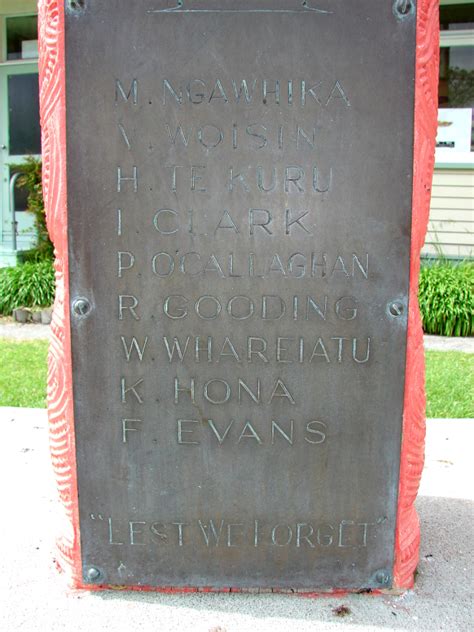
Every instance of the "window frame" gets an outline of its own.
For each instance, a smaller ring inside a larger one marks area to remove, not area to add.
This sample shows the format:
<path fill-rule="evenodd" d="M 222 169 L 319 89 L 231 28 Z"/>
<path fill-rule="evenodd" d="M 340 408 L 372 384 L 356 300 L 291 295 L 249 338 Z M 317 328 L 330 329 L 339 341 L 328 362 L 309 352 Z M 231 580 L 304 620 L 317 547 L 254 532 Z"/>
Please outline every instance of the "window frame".
<path fill-rule="evenodd" d="M 452 152 L 440 151 L 437 147 L 435 155 L 435 168 L 442 169 L 474 169 L 474 151 L 466 152 Z M 440 30 L 440 48 L 455 47 L 467 47 L 472 46 L 474 55 L 474 29 L 461 29 L 457 30 Z M 474 2 L 471 0 L 441 0 L 440 5 L 446 6 L 458 4 L 472 4 L 474 10 Z"/>
<path fill-rule="evenodd" d="M 28 10 L 29 11 L 1 14 L 0 15 L 0 38 L 1 42 L 0 59 L 0 64 L 1 66 L 17 64 L 38 63 L 38 58 L 7 60 L 7 20 L 11 18 L 22 17 L 33 17 L 38 18 L 38 13 Z"/>
<path fill-rule="evenodd" d="M 7 18 L 30 17 L 38 18 L 38 13 L 32 7 L 16 10 L 2 11 L 2 0 L 0 0 L 0 68 L 6 73 L 27 72 L 31 68 L 31 72 L 38 73 L 38 58 L 7 60 Z M 0 161 L 0 176 L 2 180 L 0 188 L 0 245 L 6 243 L 3 223 L 9 211 L 9 196 L 10 162 L 22 163 L 22 156 L 14 160 L 2 155 Z M 19 212 L 18 217 L 19 239 L 18 250 L 29 248 L 33 243 L 34 233 L 30 217 L 28 222 L 28 214 Z M 0 93 L 0 122 L 3 132 L 0 136 L 5 139 L 7 146 L 9 141 L 4 134 L 9 134 L 7 92 L 2 89 Z M 3 88 L 3 82 L 5 74 L 0 80 Z"/>

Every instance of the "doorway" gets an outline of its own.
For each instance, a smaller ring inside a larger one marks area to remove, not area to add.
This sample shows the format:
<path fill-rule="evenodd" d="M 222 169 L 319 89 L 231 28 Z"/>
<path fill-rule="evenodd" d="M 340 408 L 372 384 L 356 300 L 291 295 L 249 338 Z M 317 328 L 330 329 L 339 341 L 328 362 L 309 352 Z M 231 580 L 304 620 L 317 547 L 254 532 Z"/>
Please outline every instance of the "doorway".
<path fill-rule="evenodd" d="M 33 216 L 26 211 L 27 193 L 15 187 L 15 181 L 21 171 L 21 166 L 29 155 L 40 157 L 41 149 L 37 52 L 37 15 L 23 16 L 4 17 L 4 60 L 0 66 L 0 266 L 15 265 L 18 251 L 27 250 L 34 246 L 36 242 Z"/>

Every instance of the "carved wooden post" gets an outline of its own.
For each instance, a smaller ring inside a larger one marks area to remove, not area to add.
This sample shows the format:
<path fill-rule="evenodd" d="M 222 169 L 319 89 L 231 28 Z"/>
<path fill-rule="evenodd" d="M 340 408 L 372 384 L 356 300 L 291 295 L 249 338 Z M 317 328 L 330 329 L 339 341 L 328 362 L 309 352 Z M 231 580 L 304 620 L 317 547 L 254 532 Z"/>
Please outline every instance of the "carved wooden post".
<path fill-rule="evenodd" d="M 51 328 L 51 338 L 48 362 L 48 407 L 51 453 L 60 499 L 64 509 L 64 520 L 58 540 L 59 564 L 71 574 L 73 584 L 79 586 L 81 582 L 80 561 L 80 543 L 77 496 L 77 482 L 73 403 L 69 305 L 69 279 L 67 235 L 66 143 L 65 66 L 64 25 L 64 2 L 60 0 L 45 0 L 39 2 L 39 47 L 40 105 L 42 133 L 43 189 L 46 208 L 48 229 L 55 247 L 56 295 Z"/>
<path fill-rule="evenodd" d="M 415 115 L 414 174 L 409 314 L 405 396 L 396 540 L 396 553 L 394 575 L 396 585 L 401 588 L 410 588 L 414 581 L 414 574 L 419 558 L 420 526 L 414 503 L 418 492 L 424 462 L 425 424 L 424 356 L 422 327 L 417 297 L 421 250 L 424 243 L 428 223 L 437 129 L 439 58 L 439 2 L 435 0 L 418 1 Z"/>
<path fill-rule="evenodd" d="M 51 452 L 60 499 L 64 508 L 64 522 L 58 542 L 60 564 L 70 572 L 74 586 L 85 587 L 81 562 L 72 381 L 69 291 L 67 194 L 66 185 L 66 110 L 64 4 L 63 0 L 39 0 L 40 84 L 44 191 L 49 231 L 55 246 L 57 290 L 52 325 L 52 336 L 49 355 L 48 398 Z M 437 126 L 437 96 L 439 45 L 438 0 L 417 0 L 416 84 L 413 206 L 407 360 L 396 540 L 394 572 L 394 586 L 402 589 L 411 587 L 418 559 L 420 532 L 419 522 L 414 506 L 423 466 L 425 429 L 424 366 L 423 338 L 417 301 L 419 259 L 427 228 Z"/>

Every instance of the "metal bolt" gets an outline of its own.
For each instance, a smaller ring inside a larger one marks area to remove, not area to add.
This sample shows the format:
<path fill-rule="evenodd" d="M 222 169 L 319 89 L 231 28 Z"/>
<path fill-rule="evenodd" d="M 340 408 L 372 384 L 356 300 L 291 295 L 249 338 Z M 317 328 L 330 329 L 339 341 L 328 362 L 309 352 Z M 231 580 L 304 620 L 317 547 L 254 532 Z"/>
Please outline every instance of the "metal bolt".
<path fill-rule="evenodd" d="M 70 12 L 75 13 L 81 12 L 85 9 L 86 1 L 87 0 L 68 0 L 67 4 L 67 8 Z"/>
<path fill-rule="evenodd" d="M 380 584 L 385 585 L 389 584 L 390 580 L 390 575 L 387 571 L 383 570 L 377 571 L 377 572 L 375 576 L 376 581 Z"/>
<path fill-rule="evenodd" d="M 398 317 L 402 316 L 404 311 L 404 307 L 402 303 L 399 301 L 393 301 L 389 306 L 389 312 L 392 316 L 397 317 Z"/>
<path fill-rule="evenodd" d="M 96 581 L 101 577 L 101 573 L 99 569 L 95 567 L 91 567 L 87 570 L 86 575 L 86 579 L 90 581 Z"/>
<path fill-rule="evenodd" d="M 74 300 L 72 305 L 72 309 L 75 315 L 79 317 L 84 317 L 88 315 L 91 309 L 91 304 L 85 297 L 79 297 Z"/>
<path fill-rule="evenodd" d="M 404 19 L 414 14 L 415 10 L 415 5 L 414 0 L 395 0 L 393 7 L 393 12 L 396 17 L 400 19 Z"/>

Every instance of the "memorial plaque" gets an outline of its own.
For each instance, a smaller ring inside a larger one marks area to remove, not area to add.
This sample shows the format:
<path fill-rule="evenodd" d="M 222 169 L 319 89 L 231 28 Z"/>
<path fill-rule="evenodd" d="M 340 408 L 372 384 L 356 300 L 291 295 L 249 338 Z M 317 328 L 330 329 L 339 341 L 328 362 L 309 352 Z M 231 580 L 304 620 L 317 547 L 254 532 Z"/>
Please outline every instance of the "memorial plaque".
<path fill-rule="evenodd" d="M 416 13 L 413 2 L 320 0 L 139 0 L 66 2 L 66 79 L 68 223 L 74 406 L 82 564 L 85 583 L 179 587 L 323 589 L 390 588 L 392 582 L 405 374 L 412 191 Z"/>

